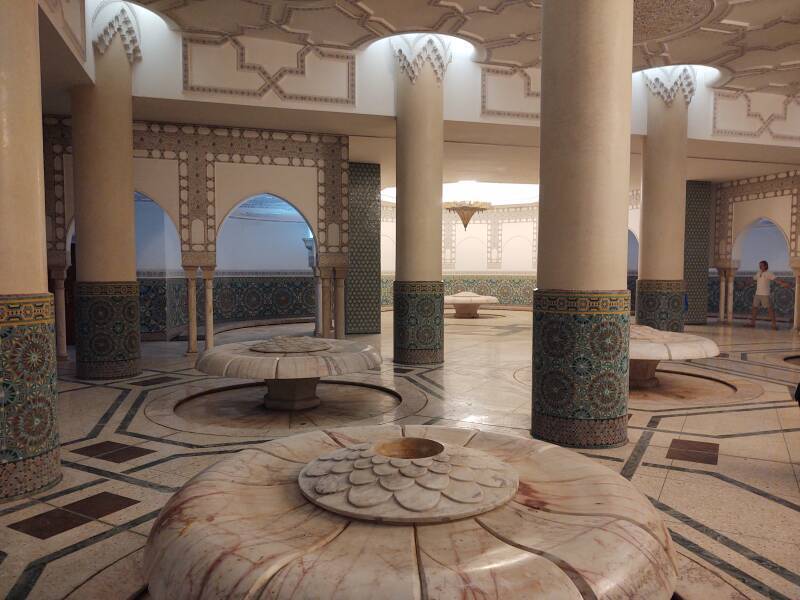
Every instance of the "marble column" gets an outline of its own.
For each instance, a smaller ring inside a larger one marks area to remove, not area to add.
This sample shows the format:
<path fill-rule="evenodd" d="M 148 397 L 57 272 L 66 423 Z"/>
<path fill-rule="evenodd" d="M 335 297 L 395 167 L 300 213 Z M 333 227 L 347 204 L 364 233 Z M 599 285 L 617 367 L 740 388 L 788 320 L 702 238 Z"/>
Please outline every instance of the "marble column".
<path fill-rule="evenodd" d="M 204 283 L 204 320 L 205 342 L 205 351 L 214 347 L 214 317 L 213 294 L 214 268 L 210 267 L 202 267 L 202 275 Z"/>
<path fill-rule="evenodd" d="M 187 299 L 187 337 L 188 339 L 186 355 L 195 355 L 198 350 L 197 300 L 197 267 L 184 267 L 186 277 Z"/>
<path fill-rule="evenodd" d="M 414 364 L 442 363 L 444 359 L 444 286 L 442 278 L 442 173 L 444 141 L 443 126 L 443 81 L 451 56 L 448 42 L 439 36 L 410 34 L 391 38 L 397 62 L 396 80 L 396 169 L 397 191 L 396 222 L 396 275 L 393 288 L 394 308 L 394 362 Z"/>
<path fill-rule="evenodd" d="M 46 253 L 42 126 L 38 25 L 38 3 L 34 0 L 0 1 L 0 155 L 0 303 L 0 500 L 36 493 L 58 482 L 61 476 L 56 401 L 56 360 L 53 297 L 48 291 Z"/>
<path fill-rule="evenodd" d="M 627 228 L 629 185 L 633 0 L 560 0 L 543 4 L 541 137 L 538 269 L 538 288 L 534 293 L 533 401 L 532 434 L 535 438 L 567 446 L 592 448 L 620 446 L 627 442 L 630 295 L 627 289 Z"/>
<path fill-rule="evenodd" d="M 726 308 L 727 316 L 726 320 L 728 323 L 732 323 L 734 318 L 734 296 L 736 268 L 731 268 L 727 270 Z"/>
<path fill-rule="evenodd" d="M 67 345 L 66 322 L 65 297 L 65 290 L 66 270 L 62 268 L 50 269 L 50 273 L 53 283 L 54 308 L 56 345 L 56 354 L 57 360 L 62 361 L 69 359 Z"/>
<path fill-rule="evenodd" d="M 727 272 L 725 269 L 717 268 L 719 280 L 719 322 L 725 322 L 726 318 L 727 296 Z"/>
<path fill-rule="evenodd" d="M 322 318 L 322 279 L 319 268 L 314 268 L 315 282 L 315 299 L 316 303 L 315 318 L 315 336 L 319 337 L 323 337 Z"/>
<path fill-rule="evenodd" d="M 322 337 L 327 338 L 333 337 L 332 327 L 332 292 L 331 288 L 333 275 L 333 269 L 328 267 L 320 267 L 321 291 L 321 299 Z"/>
<path fill-rule="evenodd" d="M 792 328 L 796 330 L 800 330 L 800 257 L 790 257 L 790 263 L 794 276 L 794 304 L 793 323 Z"/>
<path fill-rule="evenodd" d="M 641 225 L 638 277 L 636 289 L 636 319 L 638 324 L 669 331 L 684 331 L 684 240 L 685 234 L 688 107 L 694 94 L 696 83 L 695 72 L 690 66 L 649 69 L 642 76 L 649 92 L 647 96 L 647 135 L 644 142 L 642 188 Z"/>
<path fill-rule="evenodd" d="M 338 339 L 345 339 L 345 285 L 347 269 L 341 268 L 335 268 L 335 295 L 334 302 L 335 314 L 334 318 L 335 336 Z"/>
<path fill-rule="evenodd" d="M 140 361 L 139 291 L 136 274 L 135 221 L 133 193 L 131 64 L 120 36 L 116 34 L 102 54 L 95 48 L 95 84 L 75 87 L 71 91 L 74 176 L 77 280 L 76 285 L 76 342 L 77 376 L 82 379 L 113 379 L 131 377 L 141 372 Z"/>

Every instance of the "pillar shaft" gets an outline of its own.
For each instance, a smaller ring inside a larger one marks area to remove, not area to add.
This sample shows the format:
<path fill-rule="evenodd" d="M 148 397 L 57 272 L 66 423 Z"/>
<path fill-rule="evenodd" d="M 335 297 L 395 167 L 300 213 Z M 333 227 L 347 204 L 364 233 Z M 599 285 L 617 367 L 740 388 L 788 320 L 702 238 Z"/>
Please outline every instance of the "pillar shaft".
<path fill-rule="evenodd" d="M 335 337 L 338 339 L 345 339 L 345 285 L 346 269 L 342 269 L 336 268 L 335 289 Z"/>
<path fill-rule="evenodd" d="M 688 107 L 694 90 L 694 74 L 687 66 L 654 70 L 643 75 L 649 91 L 647 99 L 647 136 L 644 143 L 643 160 L 641 227 L 636 307 L 637 323 L 662 330 L 682 331 L 684 327 L 684 244 L 685 228 Z"/>
<path fill-rule="evenodd" d="M 323 320 L 322 313 L 322 280 L 319 269 L 315 267 L 315 300 L 316 304 L 315 319 L 315 336 L 320 337 L 324 337 L 322 324 Z"/>
<path fill-rule="evenodd" d="M 627 284 L 627 228 L 630 146 L 631 59 L 633 0 L 561 0 L 543 3 L 541 145 L 541 199 L 539 208 L 538 287 L 534 297 L 534 372 L 532 434 L 537 438 L 565 445 L 583 447 L 604 447 L 624 444 L 627 439 L 628 356 L 630 299 Z"/>
<path fill-rule="evenodd" d="M 56 355 L 58 360 L 68 360 L 68 355 L 66 330 L 65 285 L 66 273 L 63 269 L 52 270 L 52 275 L 54 290 L 54 309 L 55 325 Z"/>
<path fill-rule="evenodd" d="M 726 302 L 727 280 L 726 270 L 718 269 L 719 279 L 719 321 L 724 323 L 726 314 Z"/>
<path fill-rule="evenodd" d="M 205 351 L 214 347 L 214 317 L 213 294 L 213 287 L 214 269 L 207 268 L 203 268 L 202 272 L 204 283 L 204 313 L 205 335 Z"/>
<path fill-rule="evenodd" d="M 197 295 L 197 267 L 185 267 L 187 294 L 187 317 L 188 321 L 187 326 L 187 354 L 192 355 L 197 353 L 198 343 Z"/>
<path fill-rule="evenodd" d="M 133 191 L 131 68 L 121 40 L 117 35 L 103 54 L 95 53 L 95 84 L 75 87 L 72 91 L 72 136 L 74 171 L 77 282 L 76 287 L 76 321 L 77 329 L 76 352 L 78 378 L 105 379 L 131 377 L 141 372 L 138 283 L 136 279 L 135 226 Z"/>
<path fill-rule="evenodd" d="M 734 288 L 736 269 L 730 269 L 727 273 L 726 307 L 727 315 L 726 321 L 732 324 L 734 316 Z"/>
<path fill-rule="evenodd" d="M 394 46 L 398 61 L 396 76 L 396 109 L 397 229 L 396 276 L 394 284 L 394 361 L 407 364 L 441 363 L 444 357 L 444 337 L 442 263 L 442 176 L 444 142 L 443 123 L 443 80 L 450 58 L 449 47 L 443 39 L 433 35 L 409 35 L 397 39 Z"/>
<path fill-rule="evenodd" d="M 38 492 L 56 483 L 61 478 L 58 432 L 56 417 L 56 367 L 53 301 L 47 287 L 40 75 L 37 4 L 35 0 L 0 1 L 0 175 L 0 322 L 0 492 L 0 500 Z"/>
<path fill-rule="evenodd" d="M 800 270 L 794 270 L 794 304 L 793 323 L 792 327 L 796 330 L 800 329 Z"/>
<path fill-rule="evenodd" d="M 322 305 L 321 309 L 322 327 L 322 337 L 327 338 L 334 337 L 331 329 L 332 319 L 331 309 L 332 307 L 332 293 L 331 289 L 332 279 L 332 269 L 328 268 L 320 268 L 321 278 L 321 295 Z"/>

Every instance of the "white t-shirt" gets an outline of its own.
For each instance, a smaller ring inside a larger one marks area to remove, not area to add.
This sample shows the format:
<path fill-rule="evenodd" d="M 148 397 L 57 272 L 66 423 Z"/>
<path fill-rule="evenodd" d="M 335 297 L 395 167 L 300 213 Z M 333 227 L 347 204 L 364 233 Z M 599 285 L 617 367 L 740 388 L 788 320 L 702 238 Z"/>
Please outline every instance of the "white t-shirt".
<path fill-rule="evenodd" d="M 756 295 L 761 296 L 770 296 L 770 282 L 776 279 L 776 277 L 771 271 L 760 271 L 759 273 L 753 276 L 753 278 L 757 283 Z"/>

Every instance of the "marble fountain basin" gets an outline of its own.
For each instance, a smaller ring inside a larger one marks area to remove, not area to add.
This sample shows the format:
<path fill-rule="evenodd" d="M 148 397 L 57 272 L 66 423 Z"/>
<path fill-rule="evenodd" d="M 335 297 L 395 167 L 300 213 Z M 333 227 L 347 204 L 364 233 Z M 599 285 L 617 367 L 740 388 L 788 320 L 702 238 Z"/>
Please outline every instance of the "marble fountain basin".
<path fill-rule="evenodd" d="M 632 484 L 613 471 L 575 452 L 535 440 L 476 430 L 417 425 L 388 425 L 321 430 L 270 441 L 222 460 L 191 479 L 166 503 L 153 527 L 143 558 L 151 598 L 175 600 L 230 598 L 344 600 L 477 598 L 494 599 L 539 598 L 579 599 L 640 598 L 650 600 L 669 600 L 677 582 L 676 558 L 670 535 L 658 512 Z"/>
<path fill-rule="evenodd" d="M 630 387 L 634 389 L 651 388 L 658 385 L 658 380 L 655 375 L 658 364 L 661 360 L 684 360 L 715 357 L 719 355 L 719 348 L 715 342 L 707 338 L 692 334 L 664 331 L 658 330 L 647 326 L 632 324 L 630 328 Z"/>
<path fill-rule="evenodd" d="M 207 374 L 233 378 L 266 380 L 267 390 L 264 400 L 265 408 L 279 410 L 302 410 L 317 406 L 321 403 L 315 392 L 320 378 L 364 371 L 377 367 L 381 362 L 380 353 L 370 345 L 354 341 L 324 338 L 279 336 L 268 340 L 259 340 L 221 345 L 203 353 L 197 362 L 196 368 Z"/>
<path fill-rule="evenodd" d="M 491 304 L 496 304 L 500 301 L 494 296 L 485 296 L 470 292 L 461 292 L 454 295 L 448 295 L 444 297 L 444 304 L 453 306 L 456 318 L 479 318 L 479 310 L 482 305 Z"/>

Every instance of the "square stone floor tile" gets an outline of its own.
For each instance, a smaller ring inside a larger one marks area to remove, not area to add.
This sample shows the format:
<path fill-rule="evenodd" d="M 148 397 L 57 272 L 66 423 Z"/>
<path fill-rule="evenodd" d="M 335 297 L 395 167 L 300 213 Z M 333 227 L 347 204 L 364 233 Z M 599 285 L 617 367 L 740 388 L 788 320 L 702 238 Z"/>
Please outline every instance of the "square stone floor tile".
<path fill-rule="evenodd" d="M 72 452 L 93 458 L 119 464 L 125 462 L 156 452 L 155 450 L 132 445 L 123 444 L 111 441 L 103 441 L 86 447 L 71 449 Z"/>
<path fill-rule="evenodd" d="M 108 492 L 101 492 L 68 504 L 61 508 L 95 519 L 98 519 L 138 503 L 139 501 L 134 499 Z"/>
<path fill-rule="evenodd" d="M 15 530 L 37 538 L 43 540 L 50 538 L 54 536 L 90 522 L 92 518 L 59 508 L 50 510 L 35 516 L 8 525 L 8 527 Z"/>
<path fill-rule="evenodd" d="M 666 458 L 712 465 L 718 464 L 719 444 L 677 438 L 672 440 L 667 452 Z"/>

